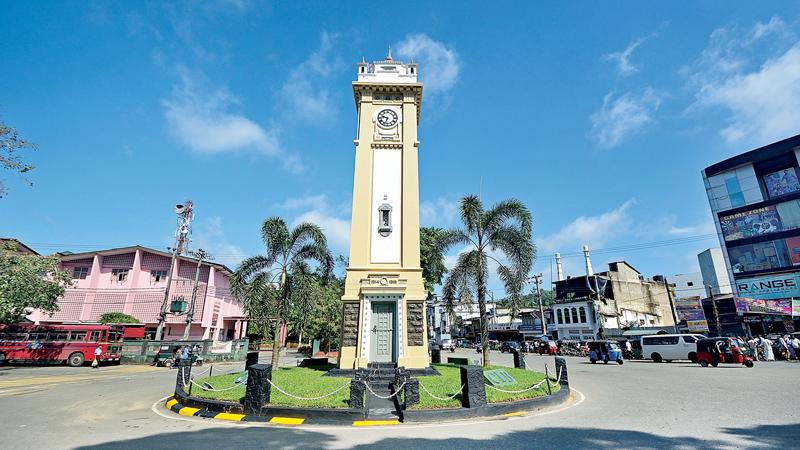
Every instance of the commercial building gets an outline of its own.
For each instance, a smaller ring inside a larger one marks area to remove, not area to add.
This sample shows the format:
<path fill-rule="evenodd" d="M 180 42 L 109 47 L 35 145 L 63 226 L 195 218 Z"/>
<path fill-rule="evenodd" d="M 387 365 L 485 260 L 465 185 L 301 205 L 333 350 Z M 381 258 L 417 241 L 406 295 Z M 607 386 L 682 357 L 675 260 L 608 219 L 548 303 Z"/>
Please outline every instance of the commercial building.
<path fill-rule="evenodd" d="M 596 339 L 603 335 L 621 334 L 621 330 L 630 328 L 674 326 L 675 322 L 667 286 L 663 279 L 647 279 L 631 265 L 624 261 L 613 262 L 608 265 L 609 271 L 594 273 L 590 262 L 588 246 L 584 246 L 586 269 L 585 275 L 558 280 L 554 282 L 555 292 L 555 302 L 552 306 L 554 321 L 555 337 L 562 339 L 585 340 Z M 561 273 L 560 266 L 557 273 Z"/>
<path fill-rule="evenodd" d="M 752 334 L 780 333 L 797 330 L 800 293 L 800 183 L 798 170 L 800 157 L 800 134 L 733 157 L 707 167 L 702 173 L 713 218 L 718 235 L 729 278 L 733 281 L 733 293 L 737 311 Z"/>
<path fill-rule="evenodd" d="M 71 272 L 74 283 L 58 301 L 59 310 L 51 314 L 36 310 L 27 318 L 34 322 L 44 324 L 96 322 L 103 313 L 122 312 L 133 316 L 145 325 L 147 335 L 153 335 L 156 329 L 170 271 L 173 273 L 170 291 L 170 300 L 182 299 L 186 301 L 187 309 L 191 307 L 191 300 L 198 263 L 196 259 L 180 256 L 176 259 L 174 267 L 170 268 L 171 254 L 140 246 L 133 246 L 83 253 L 60 253 L 60 267 Z M 231 270 L 223 265 L 205 261 L 201 263 L 189 339 L 194 340 L 204 339 L 227 340 L 239 339 L 246 335 L 247 320 L 243 309 L 230 293 Z M 183 338 L 187 315 L 167 314 L 164 340 L 175 340 Z"/>

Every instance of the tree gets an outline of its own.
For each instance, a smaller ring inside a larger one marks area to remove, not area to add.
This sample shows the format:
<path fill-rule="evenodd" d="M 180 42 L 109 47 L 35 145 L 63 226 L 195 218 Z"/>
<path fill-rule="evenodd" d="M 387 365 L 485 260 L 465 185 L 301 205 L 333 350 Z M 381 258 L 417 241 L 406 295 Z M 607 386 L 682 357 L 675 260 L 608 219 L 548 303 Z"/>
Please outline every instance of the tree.
<path fill-rule="evenodd" d="M 38 309 L 48 313 L 56 312 L 58 308 L 57 300 L 64 292 L 66 286 L 71 285 L 72 280 L 69 272 L 58 268 L 59 259 L 56 255 L 44 256 L 16 252 L 16 244 L 10 243 L 0 245 L 0 323 L 15 323 L 21 321 L 34 309 Z"/>
<path fill-rule="evenodd" d="M 0 122 L 0 168 L 13 171 L 20 174 L 24 174 L 35 168 L 33 166 L 24 162 L 17 152 L 24 149 L 35 149 L 36 145 L 30 142 L 24 140 L 19 137 L 16 129 L 5 125 L 1 120 Z M 6 195 L 7 189 L 4 183 L 0 180 L 0 199 Z M 30 185 L 30 182 L 26 180 Z"/>
<path fill-rule="evenodd" d="M 428 298 L 432 297 L 435 286 L 441 284 L 443 278 L 448 271 L 444 263 L 444 256 L 439 243 L 444 234 L 444 230 L 433 227 L 424 227 L 420 229 L 420 245 L 421 265 L 423 272 L 423 277 L 428 294 Z"/>
<path fill-rule="evenodd" d="M 488 347 L 488 319 L 486 311 L 487 283 L 490 263 L 497 264 L 497 273 L 509 296 L 515 298 L 521 297 L 526 275 L 531 268 L 535 254 L 535 249 L 532 239 L 532 221 L 531 214 L 522 202 L 514 199 L 504 201 L 485 211 L 481 201 L 477 196 L 471 195 L 463 198 L 460 205 L 460 214 L 464 228 L 447 230 L 439 241 L 442 252 L 455 245 L 462 245 L 466 247 L 459 255 L 444 284 L 443 294 L 446 304 L 474 293 L 477 298 L 479 307 L 481 340 L 483 348 L 483 365 L 488 366 L 490 362 Z M 503 262 L 497 258 L 502 255 Z"/>
<path fill-rule="evenodd" d="M 326 277 L 330 277 L 333 266 L 333 258 L 327 246 L 326 237 L 319 226 L 309 223 L 301 223 L 290 231 L 282 218 L 274 217 L 264 221 L 261 230 L 262 239 L 266 248 L 266 254 L 245 259 L 234 272 L 231 283 L 233 293 L 241 300 L 251 319 L 262 324 L 271 319 L 275 322 L 272 359 L 272 366 L 278 368 L 280 345 L 280 330 L 290 316 L 290 303 L 293 278 L 303 276 L 308 270 L 307 261 L 316 261 L 322 274 Z"/>
<path fill-rule="evenodd" d="M 137 324 L 141 322 L 135 317 L 121 312 L 109 312 L 103 314 L 99 317 L 98 322 L 102 324 Z"/>

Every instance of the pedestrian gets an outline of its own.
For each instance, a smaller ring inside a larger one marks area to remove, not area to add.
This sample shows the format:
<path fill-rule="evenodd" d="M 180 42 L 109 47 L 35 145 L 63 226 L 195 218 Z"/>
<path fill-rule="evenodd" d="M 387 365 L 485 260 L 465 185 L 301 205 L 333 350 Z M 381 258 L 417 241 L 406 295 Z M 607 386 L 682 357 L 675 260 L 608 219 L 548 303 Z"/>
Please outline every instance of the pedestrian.
<path fill-rule="evenodd" d="M 92 368 L 99 368 L 99 360 L 102 353 L 102 348 L 98 344 L 98 346 L 94 351 L 94 358 L 91 365 Z"/>
<path fill-rule="evenodd" d="M 182 347 L 182 351 L 181 358 L 184 362 L 185 365 L 187 360 L 188 362 L 189 360 L 189 346 L 187 345 Z"/>
<path fill-rule="evenodd" d="M 767 361 L 774 361 L 775 357 L 772 345 L 773 344 L 771 340 L 762 337 L 761 340 L 763 350 L 764 360 Z"/>
<path fill-rule="evenodd" d="M 800 360 L 800 338 L 796 334 L 792 339 L 791 343 L 795 353 L 797 359 Z"/>
<path fill-rule="evenodd" d="M 789 360 L 789 356 L 788 347 L 786 340 L 781 336 L 779 336 L 778 339 L 779 347 L 778 345 L 779 357 L 781 359 Z"/>
<path fill-rule="evenodd" d="M 759 359 L 758 356 L 758 352 L 757 345 L 758 347 L 758 342 L 756 337 L 752 337 L 752 338 L 748 340 L 748 345 L 751 351 L 752 358 L 756 361 L 760 360 Z"/>
<path fill-rule="evenodd" d="M 790 335 L 786 335 L 784 338 L 788 352 L 789 352 L 789 356 L 788 360 L 793 360 L 797 359 L 797 353 L 794 347 L 793 348 L 792 340 Z"/>

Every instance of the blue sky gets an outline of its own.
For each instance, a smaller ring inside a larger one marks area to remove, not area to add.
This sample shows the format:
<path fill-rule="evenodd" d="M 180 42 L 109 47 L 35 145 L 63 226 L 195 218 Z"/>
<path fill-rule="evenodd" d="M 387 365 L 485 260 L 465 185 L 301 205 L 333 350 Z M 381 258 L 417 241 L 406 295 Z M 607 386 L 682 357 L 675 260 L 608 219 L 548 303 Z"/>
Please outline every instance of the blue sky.
<path fill-rule="evenodd" d="M 190 197 L 196 204 L 193 248 L 204 247 L 228 265 L 262 250 L 257 229 L 264 218 L 278 214 L 291 223 L 310 219 L 325 228 L 335 252 L 347 254 L 356 119 L 351 88 L 356 61 L 381 59 L 390 43 L 397 59 L 415 57 L 425 86 L 420 134 L 420 176 L 423 225 L 449 226 L 457 223 L 457 201 L 463 194 L 480 192 L 487 204 L 514 196 L 525 202 L 533 212 L 539 255 L 536 267 L 549 282 L 552 252 L 576 253 L 584 243 L 597 250 L 593 264 L 600 270 L 607 261 L 625 259 L 648 276 L 697 270 L 696 252 L 717 244 L 699 170 L 716 161 L 800 132 L 800 5 L 794 2 L 547 2 L 522 2 L 488 7 L 486 2 L 394 2 L 257 2 L 232 0 L 167 4 L 160 2 L 3 2 L 0 86 L 0 118 L 40 147 L 31 155 L 33 188 L 9 173 L 0 174 L 11 191 L 0 203 L 0 235 L 17 237 L 43 252 L 138 244 L 162 248 L 170 244 L 174 221 L 172 205 Z M 674 239 L 677 244 L 626 250 L 619 247 Z M 582 272 L 582 259 L 565 257 L 567 274 Z"/>

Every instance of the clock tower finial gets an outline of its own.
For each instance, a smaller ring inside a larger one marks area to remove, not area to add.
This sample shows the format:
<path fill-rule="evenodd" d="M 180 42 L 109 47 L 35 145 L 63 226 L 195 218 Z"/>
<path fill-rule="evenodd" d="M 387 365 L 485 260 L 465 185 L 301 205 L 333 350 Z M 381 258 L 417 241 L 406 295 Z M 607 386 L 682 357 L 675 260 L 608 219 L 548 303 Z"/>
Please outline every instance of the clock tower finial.
<path fill-rule="evenodd" d="M 386 59 L 386 61 L 391 61 L 393 60 L 391 50 L 391 45 L 389 45 L 388 48 Z"/>

